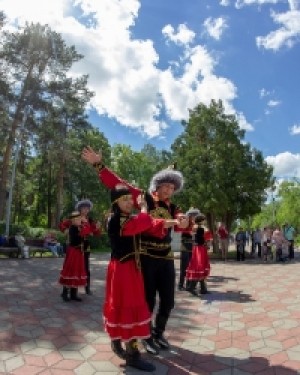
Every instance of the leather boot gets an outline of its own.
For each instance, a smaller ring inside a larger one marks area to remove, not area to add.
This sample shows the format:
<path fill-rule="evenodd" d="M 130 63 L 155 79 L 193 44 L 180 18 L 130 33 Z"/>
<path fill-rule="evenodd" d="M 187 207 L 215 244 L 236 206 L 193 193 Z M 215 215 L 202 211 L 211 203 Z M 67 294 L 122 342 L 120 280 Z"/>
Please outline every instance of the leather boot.
<path fill-rule="evenodd" d="M 138 349 L 136 340 L 132 340 L 127 343 L 126 344 L 126 366 L 130 366 L 142 371 L 148 372 L 152 372 L 156 369 L 154 365 L 146 360 L 142 359 L 141 354 Z"/>
<path fill-rule="evenodd" d="M 189 280 L 188 286 L 186 290 L 192 294 L 192 295 L 197 296 L 198 296 L 198 294 L 196 290 L 197 281 L 193 280 Z"/>
<path fill-rule="evenodd" d="M 126 352 L 122 346 L 121 341 L 120 339 L 116 339 L 111 341 L 111 347 L 113 352 L 120 358 L 124 360 L 126 359 Z"/>
<path fill-rule="evenodd" d="M 158 344 L 161 349 L 168 350 L 170 347 L 170 345 L 166 338 L 165 338 L 163 334 L 165 330 L 166 325 L 168 318 L 169 317 L 165 317 L 159 314 L 157 314 L 155 322 L 155 327 L 153 331 L 154 341 Z"/>
<path fill-rule="evenodd" d="M 201 294 L 205 294 L 209 293 L 207 289 L 206 281 L 203 279 L 204 280 L 200 280 L 200 292 Z"/>
<path fill-rule="evenodd" d="M 70 297 L 70 299 L 76 301 L 81 302 L 82 300 L 83 299 L 79 298 L 77 292 L 78 294 L 78 289 L 76 288 L 71 288 Z"/>
<path fill-rule="evenodd" d="M 61 296 L 64 302 L 66 302 L 70 301 L 69 292 L 69 288 L 68 288 L 64 286 L 63 289 L 62 294 L 61 292 Z"/>

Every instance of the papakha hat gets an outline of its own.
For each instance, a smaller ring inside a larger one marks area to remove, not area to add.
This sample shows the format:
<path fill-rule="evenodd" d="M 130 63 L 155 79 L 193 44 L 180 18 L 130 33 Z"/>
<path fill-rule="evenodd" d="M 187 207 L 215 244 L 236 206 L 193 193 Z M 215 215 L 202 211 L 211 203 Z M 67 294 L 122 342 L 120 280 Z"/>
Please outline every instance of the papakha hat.
<path fill-rule="evenodd" d="M 174 170 L 174 168 L 175 167 L 171 166 L 166 169 L 160 171 L 153 176 L 150 182 L 149 191 L 151 193 L 155 192 L 162 184 L 166 183 L 170 183 L 174 185 L 174 193 L 176 193 L 182 190 L 184 182 L 182 173 L 176 170 Z"/>
<path fill-rule="evenodd" d="M 186 216 L 196 216 L 200 214 L 200 210 L 196 208 L 192 207 L 186 212 Z"/>
<path fill-rule="evenodd" d="M 90 210 L 94 207 L 93 206 L 92 202 L 88 199 L 85 199 L 78 201 L 75 206 L 75 210 L 79 210 L 84 207 L 88 207 Z"/>
<path fill-rule="evenodd" d="M 117 200 L 123 196 L 130 195 L 131 195 L 131 193 L 127 186 L 119 184 L 120 185 L 116 185 L 114 189 L 111 190 L 111 202 L 112 204 L 116 203 Z"/>

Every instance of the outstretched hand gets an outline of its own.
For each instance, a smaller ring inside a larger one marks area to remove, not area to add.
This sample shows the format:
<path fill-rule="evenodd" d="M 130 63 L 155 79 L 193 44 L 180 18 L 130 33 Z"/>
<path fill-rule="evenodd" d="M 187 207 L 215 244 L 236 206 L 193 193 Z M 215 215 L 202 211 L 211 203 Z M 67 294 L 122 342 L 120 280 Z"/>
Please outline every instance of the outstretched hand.
<path fill-rule="evenodd" d="M 94 151 L 92 147 L 88 146 L 82 150 L 81 156 L 83 160 L 90 164 L 101 163 L 102 159 L 102 153 L 100 152 L 98 153 Z"/>

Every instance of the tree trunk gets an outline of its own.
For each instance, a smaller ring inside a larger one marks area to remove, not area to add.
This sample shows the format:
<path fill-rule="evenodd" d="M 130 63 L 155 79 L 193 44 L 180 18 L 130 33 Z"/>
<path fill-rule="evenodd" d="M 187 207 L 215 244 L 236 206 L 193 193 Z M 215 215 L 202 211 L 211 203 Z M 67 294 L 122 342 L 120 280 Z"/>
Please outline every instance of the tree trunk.
<path fill-rule="evenodd" d="M 4 154 L 2 165 L 1 177 L 0 182 L 0 220 L 4 220 L 6 202 L 7 188 L 9 169 L 9 165 L 12 153 L 12 150 L 15 143 L 15 139 L 17 130 L 21 122 L 24 115 L 24 111 L 25 105 L 24 101 L 27 91 L 28 81 L 30 76 L 31 76 L 34 64 L 31 64 L 28 71 L 26 78 L 25 78 L 22 90 L 12 122 L 11 128 L 8 137 L 8 139 Z"/>

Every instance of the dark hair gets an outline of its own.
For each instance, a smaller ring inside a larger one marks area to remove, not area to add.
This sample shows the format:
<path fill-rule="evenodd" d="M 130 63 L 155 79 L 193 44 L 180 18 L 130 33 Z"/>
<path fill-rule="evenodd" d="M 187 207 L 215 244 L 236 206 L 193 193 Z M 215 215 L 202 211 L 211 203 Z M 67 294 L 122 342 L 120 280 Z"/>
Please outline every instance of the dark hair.
<path fill-rule="evenodd" d="M 196 224 L 199 224 L 203 222 L 206 218 L 204 214 L 200 214 L 196 216 L 194 221 L 195 221 Z"/>
<path fill-rule="evenodd" d="M 125 195 L 131 195 L 131 193 L 127 186 L 123 185 L 118 185 L 113 189 L 111 191 L 111 199 L 112 207 L 116 202 L 116 200 Z"/>

